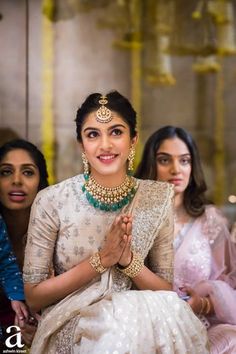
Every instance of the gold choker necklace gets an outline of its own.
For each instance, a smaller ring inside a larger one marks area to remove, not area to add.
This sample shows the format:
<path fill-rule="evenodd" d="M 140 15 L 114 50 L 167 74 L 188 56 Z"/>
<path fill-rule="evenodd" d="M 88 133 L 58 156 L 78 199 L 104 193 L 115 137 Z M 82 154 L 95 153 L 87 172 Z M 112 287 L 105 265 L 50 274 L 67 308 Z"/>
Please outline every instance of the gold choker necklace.
<path fill-rule="evenodd" d="M 136 180 L 132 177 L 127 175 L 124 181 L 121 185 L 112 188 L 108 187 L 104 187 L 101 185 L 90 175 L 87 179 L 85 177 L 85 182 L 82 188 L 83 192 L 85 192 L 87 200 L 91 204 L 96 208 L 106 211 L 115 211 L 121 208 L 125 205 L 128 204 L 135 194 L 137 188 L 137 184 Z"/>

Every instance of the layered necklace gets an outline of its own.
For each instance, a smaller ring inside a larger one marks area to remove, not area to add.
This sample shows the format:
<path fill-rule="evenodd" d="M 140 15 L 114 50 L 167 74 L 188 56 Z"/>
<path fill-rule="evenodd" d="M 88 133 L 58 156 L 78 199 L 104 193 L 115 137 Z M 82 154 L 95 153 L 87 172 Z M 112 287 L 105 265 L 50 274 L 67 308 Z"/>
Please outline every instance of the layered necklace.
<path fill-rule="evenodd" d="M 121 185 L 112 188 L 108 187 L 104 187 L 95 180 L 91 174 L 89 177 L 85 178 L 85 182 L 82 187 L 82 191 L 84 192 L 89 203 L 95 207 L 101 210 L 108 211 L 115 211 L 121 208 L 130 202 L 130 201 L 134 196 L 137 189 L 137 181 L 131 176 L 127 175 L 124 181 Z"/>

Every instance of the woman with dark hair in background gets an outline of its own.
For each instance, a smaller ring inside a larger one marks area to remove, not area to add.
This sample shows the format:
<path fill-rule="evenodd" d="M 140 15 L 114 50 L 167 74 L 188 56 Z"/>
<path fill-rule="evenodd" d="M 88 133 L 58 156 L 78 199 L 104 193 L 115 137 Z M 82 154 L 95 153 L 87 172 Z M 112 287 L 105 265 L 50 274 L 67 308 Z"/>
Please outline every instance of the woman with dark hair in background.
<path fill-rule="evenodd" d="M 175 195 L 175 230 L 174 247 L 175 251 L 174 274 L 174 280 L 175 290 L 181 295 L 186 296 L 186 300 L 207 327 L 211 346 L 210 353 L 236 353 L 236 246 L 231 240 L 226 220 L 218 209 L 208 202 L 205 193 L 207 189 L 201 165 L 198 149 L 191 135 L 185 130 L 179 127 L 165 126 L 151 135 L 145 145 L 142 159 L 135 174 L 137 178 L 164 181 L 174 185 Z"/>
<path fill-rule="evenodd" d="M 84 167 L 84 175 L 78 175 L 68 179 L 39 193 L 32 208 L 28 232 L 24 269 L 25 292 L 28 303 L 35 311 L 42 310 L 42 317 L 32 344 L 32 353 L 101 353 L 131 353 L 135 354 L 148 353 L 207 353 L 205 329 L 186 303 L 172 291 L 173 231 L 173 221 L 172 206 L 173 188 L 170 184 L 156 181 L 139 181 L 131 176 L 135 145 L 137 141 L 136 122 L 136 113 L 127 99 L 116 91 L 108 93 L 105 97 L 98 93 L 89 95 L 78 110 L 76 118 L 77 138 L 81 148 Z M 50 265 L 52 261 L 56 277 L 49 278 Z"/>
<path fill-rule="evenodd" d="M 20 270 L 22 270 L 24 258 L 24 253 L 26 238 L 31 206 L 34 199 L 38 191 L 48 186 L 46 163 L 43 155 L 36 146 L 29 142 L 22 139 L 16 139 L 6 143 L 0 147 L 0 207 L 1 229 L 2 233 L 0 237 L 9 241 L 9 247 L 10 253 L 15 255 Z M 15 318 L 15 312 L 12 310 L 10 300 L 6 297 L 1 288 L 0 295 L 0 323 L 5 329 L 14 323 L 22 327 L 22 333 L 27 345 L 32 340 L 30 332 L 34 333 L 35 329 L 31 327 L 32 316 L 25 322 L 26 318 L 23 319 Z"/>

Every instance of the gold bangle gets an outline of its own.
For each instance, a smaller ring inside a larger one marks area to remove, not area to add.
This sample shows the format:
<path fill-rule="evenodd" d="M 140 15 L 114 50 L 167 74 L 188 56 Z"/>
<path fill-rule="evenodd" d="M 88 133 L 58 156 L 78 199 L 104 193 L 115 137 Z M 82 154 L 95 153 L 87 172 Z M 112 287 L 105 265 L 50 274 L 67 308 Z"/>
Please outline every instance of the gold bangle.
<path fill-rule="evenodd" d="M 205 299 L 206 303 L 206 307 L 205 314 L 208 315 L 210 313 L 211 307 L 210 301 L 206 296 Z"/>
<path fill-rule="evenodd" d="M 200 297 L 201 305 L 200 312 L 199 310 L 199 315 L 201 315 L 203 313 L 205 306 L 204 298 Z"/>
<path fill-rule="evenodd" d="M 139 254 L 133 252 L 132 255 L 132 260 L 130 264 L 127 267 L 123 268 L 122 268 L 118 266 L 116 267 L 120 270 L 119 271 L 123 273 L 129 277 L 132 278 L 136 277 L 143 267 L 144 266 L 144 262 L 142 258 Z"/>
<path fill-rule="evenodd" d="M 89 262 L 91 266 L 95 269 L 95 271 L 101 274 L 107 270 L 108 269 L 104 267 L 101 262 L 101 258 L 99 252 L 96 252 L 95 254 L 90 257 Z"/>

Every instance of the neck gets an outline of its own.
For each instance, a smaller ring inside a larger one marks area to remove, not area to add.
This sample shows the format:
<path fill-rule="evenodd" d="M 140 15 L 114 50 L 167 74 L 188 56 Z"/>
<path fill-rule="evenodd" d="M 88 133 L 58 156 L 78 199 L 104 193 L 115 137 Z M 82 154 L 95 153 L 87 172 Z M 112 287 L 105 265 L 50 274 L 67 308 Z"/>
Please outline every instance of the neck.
<path fill-rule="evenodd" d="M 115 175 L 100 175 L 95 172 L 91 172 L 91 174 L 97 183 L 104 187 L 113 188 L 114 188 L 120 185 L 124 182 L 127 175 L 126 172 L 118 173 L 114 176 Z"/>
<path fill-rule="evenodd" d="M 176 194 L 174 200 L 174 207 L 175 211 L 177 211 L 183 209 L 184 209 L 183 198 L 183 194 Z"/>
<path fill-rule="evenodd" d="M 175 196 L 174 207 L 175 219 L 175 223 L 181 223 L 186 222 L 187 219 L 188 221 L 189 216 L 184 206 L 183 201 L 183 194 L 178 194 L 176 195 Z"/>

